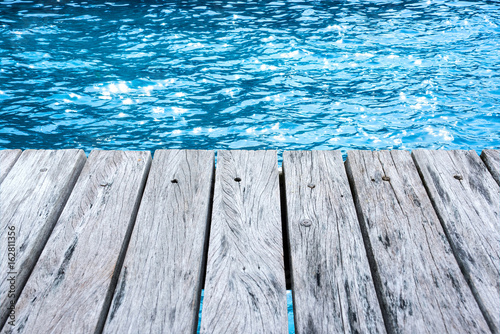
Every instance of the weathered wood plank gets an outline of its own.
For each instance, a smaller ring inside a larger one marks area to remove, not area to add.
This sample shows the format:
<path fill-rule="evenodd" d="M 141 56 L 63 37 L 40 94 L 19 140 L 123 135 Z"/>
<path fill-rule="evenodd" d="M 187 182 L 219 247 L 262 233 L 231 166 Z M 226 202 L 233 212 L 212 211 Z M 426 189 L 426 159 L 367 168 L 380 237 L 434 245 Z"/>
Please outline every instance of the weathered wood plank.
<path fill-rule="evenodd" d="M 500 150 L 486 149 L 482 151 L 481 156 L 486 166 L 498 184 L 500 185 Z"/>
<path fill-rule="evenodd" d="M 92 151 L 69 199 L 17 303 L 17 323 L 15 327 L 5 327 L 2 333 L 98 333 L 102 329 L 127 244 L 132 228 L 151 161 L 150 152 L 104 151 Z"/>
<path fill-rule="evenodd" d="M 347 167 L 348 174 L 355 197 L 361 227 L 378 295 L 383 308 L 384 318 L 388 332 L 403 333 L 488 333 L 489 328 L 459 267 L 413 162 L 409 152 L 403 151 L 353 151 L 348 152 Z"/>
<path fill-rule="evenodd" d="M 16 301 L 28 278 L 66 202 L 86 159 L 84 152 L 80 150 L 61 150 L 55 151 L 39 150 L 25 150 L 0 185 L 0 226 L 1 242 L 4 248 L 0 251 L 0 327 L 4 324 L 10 312 L 8 308 Z M 7 244 L 16 254 L 7 251 Z M 15 258 L 15 263 L 9 263 Z M 16 291 L 11 293 L 11 288 Z"/>
<path fill-rule="evenodd" d="M 211 191 L 214 171 L 214 151 L 160 150 L 156 152 L 123 266 L 103 333 L 196 333 L 200 298 L 203 254 L 208 227 Z"/>
<path fill-rule="evenodd" d="M 201 324 L 201 333 L 288 333 L 282 235 L 277 158 L 275 151 L 218 151 L 218 156 L 211 230 L 207 266 L 204 301 Z"/>
<path fill-rule="evenodd" d="M 493 332 L 499 333 L 500 309 L 500 188 L 491 175 L 475 151 L 443 151 L 415 150 L 412 155 L 440 219 L 453 251 L 488 323 Z"/>
<path fill-rule="evenodd" d="M 288 222 L 288 232 L 290 247 L 295 326 L 297 333 L 386 333 L 381 311 L 375 290 L 353 200 L 340 151 L 285 151 L 283 155 L 283 165 L 285 181 Z"/>
<path fill-rule="evenodd" d="M 14 149 L 16 150 L 0 150 L 0 182 L 1 184 L 3 180 L 11 169 L 15 162 L 16 162 L 22 151 L 18 149 Z"/>

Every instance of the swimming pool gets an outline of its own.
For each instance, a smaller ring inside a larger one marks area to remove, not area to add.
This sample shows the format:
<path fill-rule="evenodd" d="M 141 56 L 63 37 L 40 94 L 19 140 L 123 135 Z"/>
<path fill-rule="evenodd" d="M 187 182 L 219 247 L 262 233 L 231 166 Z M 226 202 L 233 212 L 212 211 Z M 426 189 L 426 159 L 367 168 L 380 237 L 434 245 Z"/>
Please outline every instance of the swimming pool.
<path fill-rule="evenodd" d="M 400 149 L 425 148 L 467 149 L 500 148 L 500 126 L 500 3 L 492 1 L 268 1 L 152 1 L 132 2 L 10 1 L 0 1 L 0 148 L 83 148 L 87 153 L 94 148 L 108 149 L 153 150 L 163 148 L 235 149 Z M 291 296 L 288 292 L 289 320 L 293 331 Z"/>
<path fill-rule="evenodd" d="M 9 1 L 0 2 L 0 148 L 82 148 L 88 153 L 93 148 L 112 149 L 151 150 L 162 148 L 237 149 L 408 149 L 417 148 L 477 149 L 500 147 L 500 58 L 500 3 L 492 1 L 459 2 L 439 1 L 232 1 L 123 1 L 109 2 Z"/>

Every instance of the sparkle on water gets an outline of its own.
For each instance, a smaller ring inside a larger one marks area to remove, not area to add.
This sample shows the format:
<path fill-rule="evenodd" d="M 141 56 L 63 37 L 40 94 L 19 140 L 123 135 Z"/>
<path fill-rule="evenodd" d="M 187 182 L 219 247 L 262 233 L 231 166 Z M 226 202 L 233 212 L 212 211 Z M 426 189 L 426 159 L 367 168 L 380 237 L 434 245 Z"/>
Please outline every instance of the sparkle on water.
<path fill-rule="evenodd" d="M 0 1 L 0 148 L 83 148 L 87 153 L 93 148 L 110 149 L 152 150 L 164 148 L 235 149 L 407 149 L 417 148 L 476 149 L 500 147 L 499 105 L 500 99 L 500 3 L 493 1 L 308 1 L 106 1 Z"/>

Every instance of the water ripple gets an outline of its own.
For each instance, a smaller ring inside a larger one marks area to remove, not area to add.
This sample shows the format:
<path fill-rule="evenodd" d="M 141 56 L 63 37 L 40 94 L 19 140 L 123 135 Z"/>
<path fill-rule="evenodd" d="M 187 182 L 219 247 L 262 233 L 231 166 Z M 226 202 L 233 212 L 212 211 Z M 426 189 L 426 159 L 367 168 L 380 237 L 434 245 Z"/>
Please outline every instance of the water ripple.
<path fill-rule="evenodd" d="M 133 149 L 188 148 L 211 149 L 410 149 L 415 148 L 480 149 L 500 146 L 500 60 L 498 55 L 500 36 L 500 4 L 494 1 L 450 2 L 433 0 L 396 2 L 392 1 L 363 2 L 354 0 L 340 3 L 324 1 L 257 1 L 131 2 L 67 2 L 3 1 L 0 17 L 0 148 L 48 148 L 79 147 L 88 152 L 92 149 Z"/>

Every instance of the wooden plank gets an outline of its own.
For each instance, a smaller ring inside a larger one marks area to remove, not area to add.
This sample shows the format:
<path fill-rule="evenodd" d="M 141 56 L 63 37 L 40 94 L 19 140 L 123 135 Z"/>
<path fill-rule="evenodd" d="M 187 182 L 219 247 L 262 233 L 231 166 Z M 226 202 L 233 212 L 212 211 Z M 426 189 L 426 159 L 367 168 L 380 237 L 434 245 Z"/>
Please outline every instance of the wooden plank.
<path fill-rule="evenodd" d="M 201 333 L 288 333 L 282 235 L 277 158 L 275 151 L 218 151 L 213 211 L 207 265 L 204 300 L 201 324 Z"/>
<path fill-rule="evenodd" d="M 211 191 L 214 171 L 214 151 L 159 150 L 155 152 L 155 156 L 124 263 L 103 333 L 196 333 L 203 274 L 202 264 L 205 241 L 208 232 L 208 227 Z"/>
<path fill-rule="evenodd" d="M 0 229 L 2 248 L 0 255 L 0 328 L 4 324 L 9 315 L 11 306 L 18 298 L 66 202 L 86 159 L 84 152 L 80 150 L 60 150 L 56 151 L 40 150 L 25 150 L 0 185 Z"/>
<path fill-rule="evenodd" d="M 0 150 L 0 182 L 1 184 L 3 180 L 11 169 L 18 158 L 21 154 L 22 151 L 18 149 L 14 149 L 16 150 Z"/>
<path fill-rule="evenodd" d="M 500 309 L 500 188 L 475 151 L 433 151 L 415 150 L 413 156 L 417 167 L 423 179 L 428 192 L 440 219 L 453 251 L 491 329 L 495 333 L 499 333 Z"/>
<path fill-rule="evenodd" d="M 92 151 L 63 212 L 54 229 L 18 301 L 16 326 L 9 328 L 4 327 L 3 333 L 99 333 L 102 329 L 127 244 L 132 228 L 151 161 L 150 152 L 110 151 Z"/>
<path fill-rule="evenodd" d="M 353 151 L 348 152 L 347 171 L 354 194 L 362 231 L 379 299 L 382 305 L 384 318 L 388 332 L 403 333 L 415 333 L 424 331 L 428 333 L 488 333 L 489 328 L 459 267 L 413 162 L 410 153 L 405 151 Z"/>
<path fill-rule="evenodd" d="M 288 232 L 290 247 L 295 328 L 298 333 L 386 333 L 381 311 L 377 298 L 361 233 L 354 204 L 340 151 L 285 151 L 283 155 L 283 165 L 285 181 L 288 222 Z"/>
<path fill-rule="evenodd" d="M 486 149 L 482 151 L 481 156 L 486 166 L 499 186 L 500 184 L 500 150 Z"/>

